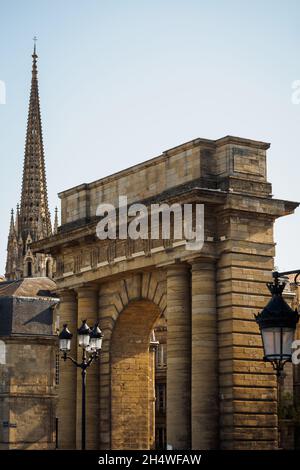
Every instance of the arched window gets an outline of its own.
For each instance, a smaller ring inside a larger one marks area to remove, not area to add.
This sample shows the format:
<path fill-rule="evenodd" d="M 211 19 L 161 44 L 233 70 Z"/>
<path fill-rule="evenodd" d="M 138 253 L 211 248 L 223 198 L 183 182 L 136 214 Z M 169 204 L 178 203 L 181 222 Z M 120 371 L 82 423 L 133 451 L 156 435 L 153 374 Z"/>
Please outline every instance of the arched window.
<path fill-rule="evenodd" d="M 32 277 L 32 263 L 33 262 L 29 261 L 27 263 L 27 277 Z"/>
<path fill-rule="evenodd" d="M 51 277 L 52 273 L 51 272 L 51 261 L 48 259 L 46 263 L 46 277 Z"/>

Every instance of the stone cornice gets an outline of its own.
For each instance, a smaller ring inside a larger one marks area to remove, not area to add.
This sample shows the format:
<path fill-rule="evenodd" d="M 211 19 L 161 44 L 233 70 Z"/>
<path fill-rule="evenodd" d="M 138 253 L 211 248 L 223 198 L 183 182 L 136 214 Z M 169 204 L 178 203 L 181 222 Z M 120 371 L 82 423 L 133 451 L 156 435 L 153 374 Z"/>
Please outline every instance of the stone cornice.
<path fill-rule="evenodd" d="M 197 147 L 216 149 L 216 148 L 227 144 L 240 145 L 247 145 L 245 146 L 258 149 L 267 150 L 270 146 L 270 144 L 265 142 L 248 139 L 232 136 L 225 136 L 225 137 L 215 140 L 201 138 L 197 138 L 167 150 L 158 156 L 120 171 L 113 174 L 89 183 L 84 183 L 61 192 L 58 195 L 60 198 L 74 194 L 82 190 L 88 190 L 100 184 L 104 185 L 109 182 L 114 181 L 122 177 L 131 175 L 143 169 L 143 170 L 163 162 L 167 160 L 171 156 L 175 155 L 178 153 L 187 151 Z"/>
<path fill-rule="evenodd" d="M 67 246 L 68 243 L 77 242 L 77 243 L 87 237 L 96 241 L 96 226 L 99 221 L 98 216 L 90 219 L 82 219 L 73 224 L 68 224 L 68 226 L 62 226 L 57 235 L 35 242 L 31 246 L 34 253 L 49 253 L 53 247 L 60 246 Z M 219 205 L 223 204 L 226 197 L 226 193 L 219 190 L 207 189 L 197 187 L 197 180 L 194 185 L 194 187 L 190 184 L 181 186 L 172 190 L 164 192 L 156 198 L 151 198 L 137 202 L 148 205 L 155 203 L 169 202 L 170 203 L 180 202 L 184 203 L 191 202 L 207 203 L 208 204 Z"/>

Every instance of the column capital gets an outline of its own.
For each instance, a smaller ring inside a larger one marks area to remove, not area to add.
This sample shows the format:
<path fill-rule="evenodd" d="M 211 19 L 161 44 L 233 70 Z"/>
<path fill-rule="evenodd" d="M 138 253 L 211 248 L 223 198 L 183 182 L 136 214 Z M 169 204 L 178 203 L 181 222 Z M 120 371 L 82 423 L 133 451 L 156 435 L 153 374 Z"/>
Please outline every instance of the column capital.
<path fill-rule="evenodd" d="M 204 259 L 198 258 L 190 262 L 191 267 L 192 271 L 207 270 L 215 270 L 216 266 L 216 261 L 213 259 Z"/>
<path fill-rule="evenodd" d="M 99 289 L 100 286 L 96 284 L 86 284 L 75 289 L 79 297 L 83 297 L 91 295 L 93 295 L 96 293 L 98 293 Z"/>
<path fill-rule="evenodd" d="M 65 289 L 57 292 L 57 293 L 59 297 L 62 302 L 73 301 L 75 301 L 77 296 L 75 290 L 71 289 Z"/>
<path fill-rule="evenodd" d="M 183 263 L 177 263 L 169 265 L 166 268 L 167 273 L 167 277 L 176 276 L 186 273 L 190 270 L 190 265 L 186 263 L 182 262 Z"/>

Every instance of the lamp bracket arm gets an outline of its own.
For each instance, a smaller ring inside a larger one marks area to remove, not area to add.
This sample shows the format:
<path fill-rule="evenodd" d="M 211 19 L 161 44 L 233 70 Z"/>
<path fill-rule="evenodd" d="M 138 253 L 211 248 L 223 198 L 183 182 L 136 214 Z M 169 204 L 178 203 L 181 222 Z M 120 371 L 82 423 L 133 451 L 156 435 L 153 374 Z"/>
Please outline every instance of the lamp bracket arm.
<path fill-rule="evenodd" d="M 66 355 L 61 357 L 65 360 L 69 359 L 72 363 L 76 365 L 76 367 L 82 367 L 80 366 L 82 365 L 78 364 L 79 363 L 70 356 Z"/>
<path fill-rule="evenodd" d="M 86 364 L 86 367 L 89 367 L 93 361 L 95 358 L 96 360 L 96 355 L 97 354 L 93 353 L 88 360 Z"/>
<path fill-rule="evenodd" d="M 272 274 L 273 278 L 276 280 L 280 278 L 288 275 L 295 274 L 294 283 L 297 284 L 297 280 L 300 274 L 300 269 L 298 269 L 296 270 L 286 271 L 282 272 L 274 271 Z"/>

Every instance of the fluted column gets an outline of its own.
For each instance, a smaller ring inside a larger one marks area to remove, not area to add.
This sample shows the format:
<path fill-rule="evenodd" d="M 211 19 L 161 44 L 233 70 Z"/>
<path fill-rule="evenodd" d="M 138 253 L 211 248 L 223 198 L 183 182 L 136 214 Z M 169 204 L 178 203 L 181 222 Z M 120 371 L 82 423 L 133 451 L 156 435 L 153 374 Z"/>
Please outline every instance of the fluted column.
<path fill-rule="evenodd" d="M 197 261 L 192 264 L 192 277 L 191 281 L 192 299 L 191 317 L 192 319 L 192 360 L 191 395 L 192 443 L 192 449 L 214 449 L 218 447 L 218 376 L 217 367 L 218 359 L 217 336 L 216 286 L 215 269 L 215 264 L 212 262 L 203 262 Z"/>
<path fill-rule="evenodd" d="M 86 388 L 86 449 L 98 449 L 99 437 L 99 366 L 98 362 L 93 362 L 87 371 Z M 88 324 L 92 329 L 98 318 L 98 287 L 93 285 L 78 288 L 78 320 L 77 327 L 81 327 L 82 320 L 86 319 Z M 81 391 L 82 381 L 80 371 L 78 371 L 77 382 L 77 448 L 81 449 L 81 418 L 82 414 L 81 409 Z M 82 358 L 82 348 L 78 346 L 77 358 L 80 362 Z"/>
<path fill-rule="evenodd" d="M 60 449 L 76 449 L 76 443 L 76 381 L 77 371 L 75 366 L 68 361 L 64 362 L 60 360 L 59 387 L 59 396 L 57 412 L 58 420 L 58 440 Z M 60 299 L 59 312 L 59 326 L 60 332 L 66 322 L 69 329 L 74 335 L 71 344 L 71 348 L 70 354 L 75 358 L 77 351 L 77 340 L 76 336 L 77 322 L 77 301 L 75 292 L 70 289 L 59 294 Z"/>
<path fill-rule="evenodd" d="M 188 266 L 184 264 L 171 265 L 167 272 L 167 299 L 168 333 L 168 357 L 167 380 L 167 443 L 175 449 L 189 449 L 191 444 L 190 441 L 191 426 L 190 419 L 190 403 L 191 397 L 190 392 L 191 380 L 190 376 L 191 358 L 191 351 L 190 347 L 191 337 L 190 294 L 190 275 Z"/>
<path fill-rule="evenodd" d="M 149 429 L 149 439 L 150 449 L 155 449 L 155 393 L 156 395 L 155 388 L 155 359 L 156 355 L 157 343 L 150 342 L 149 349 Z"/>

